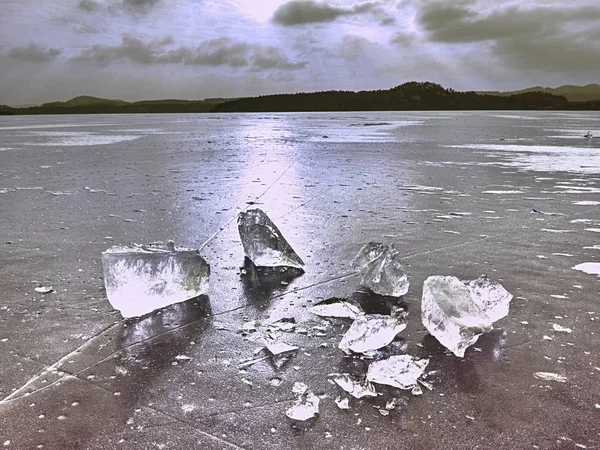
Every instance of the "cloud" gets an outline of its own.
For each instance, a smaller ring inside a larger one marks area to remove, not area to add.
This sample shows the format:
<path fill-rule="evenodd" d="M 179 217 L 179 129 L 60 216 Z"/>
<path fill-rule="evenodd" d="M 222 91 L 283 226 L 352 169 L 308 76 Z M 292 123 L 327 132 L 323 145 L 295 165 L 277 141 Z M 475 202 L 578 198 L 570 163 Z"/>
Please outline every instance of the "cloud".
<path fill-rule="evenodd" d="M 578 39 L 554 36 L 550 37 L 537 37 L 524 40 L 518 37 L 513 37 L 501 40 L 493 48 L 495 54 L 515 67 L 521 70 L 539 70 L 550 72 L 566 73 L 575 70 L 581 72 L 600 73 L 600 46 L 597 40 L 589 40 L 587 36 L 582 36 Z"/>
<path fill-rule="evenodd" d="M 452 5 L 436 2 L 425 4 L 417 16 L 417 22 L 422 28 L 430 42 L 457 45 L 480 43 L 486 45 L 482 49 L 489 50 L 491 56 L 519 70 L 531 70 L 568 73 L 575 71 L 582 72 L 600 69 L 600 45 L 597 39 L 591 39 L 592 33 L 597 32 L 597 24 L 600 20 L 600 5 L 574 2 L 570 5 L 531 2 L 524 6 L 514 5 L 501 6 L 490 10 L 484 10 L 474 1 L 461 1 Z"/>
<path fill-rule="evenodd" d="M 113 46 L 107 46 L 95 45 L 82 52 L 75 60 L 106 65 L 115 61 L 127 61 L 143 65 L 158 64 L 174 64 L 208 66 L 212 67 L 227 66 L 234 68 L 245 67 L 256 71 L 273 69 L 290 70 L 297 70 L 306 66 L 307 62 L 292 62 L 279 48 L 257 44 L 251 44 L 224 37 L 205 41 L 194 47 L 190 46 L 182 46 L 172 49 L 166 48 L 174 43 L 171 37 L 146 43 L 137 38 L 129 36 L 123 36 L 121 45 Z"/>
<path fill-rule="evenodd" d="M 78 4 L 78 8 L 84 11 L 88 12 L 92 12 L 97 11 L 101 7 L 99 3 L 97 1 L 93 0 L 80 0 Z"/>
<path fill-rule="evenodd" d="M 15 47 L 9 50 L 8 56 L 15 59 L 26 62 L 34 62 L 39 63 L 53 61 L 57 56 L 61 54 L 61 50 L 54 48 L 46 48 L 34 43 L 30 43 L 28 46 Z"/>
<path fill-rule="evenodd" d="M 153 7 L 160 3 L 161 0 L 123 0 L 123 7 L 129 11 L 135 13 L 146 12 Z"/>
<path fill-rule="evenodd" d="M 583 6 L 563 7 L 558 8 L 553 6 L 539 5 L 524 7 L 515 5 L 497 9 L 485 14 L 475 10 L 473 2 L 462 1 L 457 4 L 449 5 L 445 3 L 429 3 L 420 13 L 417 18 L 419 23 L 428 34 L 430 41 L 451 43 L 487 41 L 517 36 L 546 35 L 556 34 L 563 27 L 574 22 L 595 22 L 600 20 L 600 8 Z"/>
<path fill-rule="evenodd" d="M 105 10 L 113 13 L 115 9 L 122 9 L 132 14 L 145 13 L 161 2 L 161 0 L 122 0 L 118 3 L 110 4 L 104 4 L 97 0 L 80 0 L 77 6 L 80 10 L 90 13 Z"/>
<path fill-rule="evenodd" d="M 390 41 L 391 44 L 403 47 L 410 47 L 412 43 L 413 42 L 414 36 L 411 35 L 406 33 L 400 32 L 396 32 Z"/>
<path fill-rule="evenodd" d="M 318 2 L 311 0 L 293 0 L 280 6 L 273 14 L 272 21 L 276 24 L 284 26 L 292 26 L 313 23 L 333 22 L 340 17 L 358 15 L 377 11 L 379 8 L 378 2 L 367 2 L 355 5 L 349 8 L 338 7 L 332 6 L 324 2 Z"/>

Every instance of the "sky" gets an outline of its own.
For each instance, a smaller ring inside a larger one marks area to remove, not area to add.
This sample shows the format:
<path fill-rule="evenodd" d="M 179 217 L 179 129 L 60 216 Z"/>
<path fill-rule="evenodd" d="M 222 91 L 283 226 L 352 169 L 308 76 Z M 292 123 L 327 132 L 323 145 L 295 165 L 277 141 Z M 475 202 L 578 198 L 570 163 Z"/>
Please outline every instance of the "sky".
<path fill-rule="evenodd" d="M 128 100 L 175 98 L 196 99 L 329 90 L 360 90 L 387 89 L 409 81 L 429 81 L 459 90 L 512 90 L 541 85 L 554 87 L 564 84 L 600 83 L 600 0 L 183 0 L 0 0 L 0 104 L 20 105 L 65 100 L 81 94 Z"/>

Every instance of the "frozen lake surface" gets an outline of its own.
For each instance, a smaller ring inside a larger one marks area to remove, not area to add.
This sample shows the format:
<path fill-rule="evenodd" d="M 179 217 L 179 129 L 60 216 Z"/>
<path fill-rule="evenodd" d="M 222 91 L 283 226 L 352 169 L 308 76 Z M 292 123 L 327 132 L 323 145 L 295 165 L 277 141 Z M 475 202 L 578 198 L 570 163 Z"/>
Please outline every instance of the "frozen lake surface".
<path fill-rule="evenodd" d="M 531 449 L 599 448 L 600 362 L 596 354 L 600 343 L 600 277 L 600 113 L 594 112 L 441 112 L 167 115 L 35 116 L 0 117 L 0 293 L 0 440 L 9 448 L 242 448 L 267 449 L 312 448 L 492 448 Z M 369 240 L 395 244 L 411 283 L 402 303 L 408 308 L 407 327 L 385 352 L 427 359 L 431 388 L 421 395 L 377 385 L 380 396 L 349 400 L 349 411 L 337 407 L 348 396 L 327 377 L 333 373 L 365 374 L 369 360 L 347 356 L 336 347 L 350 322 L 318 318 L 308 310 L 314 302 L 334 296 L 370 302 L 374 313 L 389 308 L 389 302 L 363 292 L 350 261 Z M 171 239 L 181 247 L 199 248 L 212 269 L 208 296 L 164 309 L 141 320 L 123 321 L 107 301 L 102 278 L 101 253 L 111 246 Z M 458 359 L 427 334 L 419 319 L 422 284 L 429 275 L 451 275 L 472 280 L 485 273 L 514 295 L 509 314 Z M 245 259 L 234 218 L 247 207 L 260 207 L 270 216 L 305 263 L 305 274 L 297 278 L 263 279 L 241 275 Z M 251 328 L 282 318 L 294 318 L 296 329 L 278 336 L 301 350 L 281 366 L 268 359 L 240 369 L 262 344 Z M 303 381 L 320 400 L 320 416 L 295 428 L 284 413 L 294 403 L 293 384 Z M 55 288 L 47 295 L 33 290 L 40 284 Z M 587 130 L 599 138 L 584 139 Z"/>

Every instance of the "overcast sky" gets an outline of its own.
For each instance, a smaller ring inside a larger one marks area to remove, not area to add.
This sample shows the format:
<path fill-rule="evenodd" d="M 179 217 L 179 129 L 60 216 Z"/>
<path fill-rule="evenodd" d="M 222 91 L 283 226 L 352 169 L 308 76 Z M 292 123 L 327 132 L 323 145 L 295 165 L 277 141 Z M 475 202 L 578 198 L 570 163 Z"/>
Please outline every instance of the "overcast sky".
<path fill-rule="evenodd" d="M 600 0 L 322 0 L 0 0 L 0 104 L 25 104 L 64 100 L 81 94 L 128 100 L 175 98 L 231 97 L 272 93 L 342 89 L 347 90 L 386 89 L 408 81 L 431 81 L 460 90 L 512 90 L 538 85 L 551 86 L 600 82 Z"/>

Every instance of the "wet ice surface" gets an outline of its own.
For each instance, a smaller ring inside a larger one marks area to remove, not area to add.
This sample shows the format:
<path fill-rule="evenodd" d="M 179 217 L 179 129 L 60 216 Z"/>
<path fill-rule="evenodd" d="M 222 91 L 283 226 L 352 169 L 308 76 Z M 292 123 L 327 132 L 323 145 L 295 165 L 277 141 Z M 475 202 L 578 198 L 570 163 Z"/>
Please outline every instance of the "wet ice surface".
<path fill-rule="evenodd" d="M 598 130 L 598 113 L 509 113 L 534 120 L 493 117 L 489 112 L 391 113 L 105 116 L 0 118 L 0 126 L 25 128 L 0 132 L 0 173 L 2 296 L 0 303 L 0 413 L 3 441 L 11 440 L 10 448 L 197 448 L 386 448 L 392 442 L 399 447 L 443 449 L 451 442 L 461 448 L 570 448 L 578 444 L 597 449 L 598 342 L 598 277 L 571 268 L 585 262 L 599 262 L 600 235 L 584 228 L 600 228 L 598 193 L 586 188 L 600 189 L 600 173 L 590 162 L 577 173 L 575 160 L 550 172 L 530 169 L 527 147 L 523 152 L 444 147 L 448 145 L 509 143 L 517 145 L 597 148 L 600 142 L 557 139 L 551 128 Z M 183 247 L 198 248 L 211 267 L 211 281 L 204 297 L 164 307 L 139 319 L 122 320 L 106 299 L 100 253 L 114 245 L 170 239 Z M 422 284 L 429 275 L 446 274 L 469 280 L 485 272 L 514 295 L 509 313 L 459 358 L 447 351 L 420 323 Z M 246 207 L 264 209 L 305 263 L 303 277 L 249 270 L 234 220 Z M 337 348 L 353 319 L 313 315 L 310 307 L 330 298 L 357 300 L 365 314 L 389 315 L 395 305 L 408 309 L 407 326 L 390 344 L 368 355 L 342 352 Z M 401 299 L 356 291 L 361 279 L 349 263 L 365 242 L 394 243 L 412 286 Z M 422 396 L 384 384 L 375 384 L 379 396 L 356 398 L 333 382 L 331 374 L 344 374 L 363 383 L 370 363 L 406 354 L 430 361 L 419 383 Z M 136 135 L 134 140 L 103 145 L 59 146 L 24 145 L 59 138 L 28 134 L 50 124 L 53 131 L 80 131 L 100 135 Z M 305 421 L 292 421 L 284 414 L 297 400 L 291 389 L 296 381 L 305 382 L 319 400 L 319 415 Z M 299 349 L 276 357 L 265 349 L 264 336 Z M 420 122 L 405 126 L 350 126 L 397 121 Z M 565 382 L 535 378 L 537 372 L 559 375 Z M 343 131 L 323 140 L 329 126 Z M 54 287 L 50 294 L 35 292 L 37 286 Z M 515 194 L 486 194 L 482 191 L 523 191 Z M 537 153 L 539 158 L 552 159 L 554 154 Z M 555 331 L 554 323 L 573 332 Z M 533 209 L 564 216 L 531 213 Z M 570 233 L 541 232 L 542 228 Z"/>
<path fill-rule="evenodd" d="M 208 288 L 210 273 L 210 266 L 200 255 L 198 250 L 177 248 L 173 243 L 155 243 L 147 245 L 137 244 L 112 247 L 102 253 L 102 262 L 106 294 L 112 306 L 120 311 L 123 317 L 138 317 L 169 305 L 195 298 L 205 293 Z"/>

